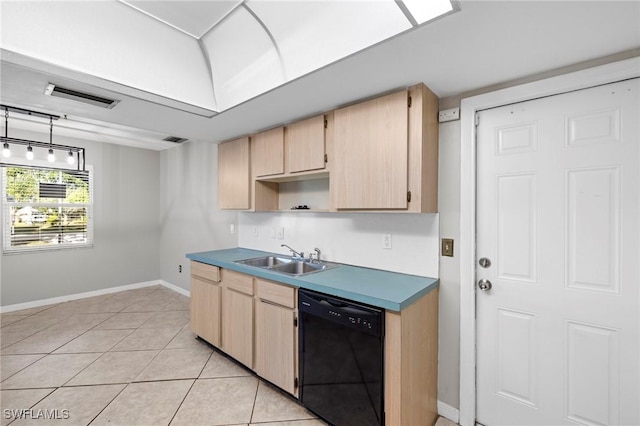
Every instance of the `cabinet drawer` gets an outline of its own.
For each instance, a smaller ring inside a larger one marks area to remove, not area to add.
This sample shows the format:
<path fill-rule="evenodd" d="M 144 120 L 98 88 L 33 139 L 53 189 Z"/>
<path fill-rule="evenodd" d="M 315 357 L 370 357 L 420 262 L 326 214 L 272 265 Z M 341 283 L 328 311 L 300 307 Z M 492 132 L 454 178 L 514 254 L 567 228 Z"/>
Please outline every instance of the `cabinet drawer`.
<path fill-rule="evenodd" d="M 220 281 L 220 270 L 218 267 L 195 261 L 191 261 L 191 275 L 199 277 L 209 281 L 218 282 Z"/>
<path fill-rule="evenodd" d="M 256 291 L 258 298 L 275 303 L 282 306 L 294 309 L 296 306 L 296 288 L 256 279 Z"/>
<path fill-rule="evenodd" d="M 223 282 L 226 287 L 251 296 L 254 294 L 253 277 L 232 271 L 224 269 L 222 273 Z"/>

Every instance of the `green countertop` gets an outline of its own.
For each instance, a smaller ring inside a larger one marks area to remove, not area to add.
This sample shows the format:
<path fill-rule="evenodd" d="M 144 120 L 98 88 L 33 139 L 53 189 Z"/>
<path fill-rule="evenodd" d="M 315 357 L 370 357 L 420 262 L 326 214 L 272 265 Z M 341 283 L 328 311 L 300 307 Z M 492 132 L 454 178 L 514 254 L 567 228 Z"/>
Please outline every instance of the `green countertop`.
<path fill-rule="evenodd" d="M 407 307 L 415 301 L 439 286 L 438 279 L 405 274 L 341 264 L 336 268 L 301 276 L 291 276 L 265 269 L 234 263 L 234 261 L 275 254 L 273 253 L 241 248 L 235 248 L 187 254 L 186 257 L 192 260 L 278 282 L 300 288 L 308 289 L 343 298 L 398 312 Z"/>

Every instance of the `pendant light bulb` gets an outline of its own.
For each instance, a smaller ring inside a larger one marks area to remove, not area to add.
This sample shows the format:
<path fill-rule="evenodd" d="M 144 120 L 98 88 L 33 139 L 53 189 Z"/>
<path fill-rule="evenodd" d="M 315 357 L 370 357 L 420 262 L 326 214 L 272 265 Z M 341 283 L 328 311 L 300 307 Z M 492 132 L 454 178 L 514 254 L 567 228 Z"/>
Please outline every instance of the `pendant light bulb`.
<path fill-rule="evenodd" d="M 54 162 L 55 160 L 55 156 L 53 151 L 54 150 L 50 148 L 48 151 L 48 155 L 47 158 L 49 162 Z"/>
<path fill-rule="evenodd" d="M 75 163 L 75 159 L 72 151 L 70 150 L 69 150 L 67 158 L 67 163 L 71 165 Z"/>
<path fill-rule="evenodd" d="M 34 155 L 32 146 L 28 144 L 26 156 L 27 160 L 32 160 L 34 159 Z"/>
<path fill-rule="evenodd" d="M 5 142 L 3 145 L 2 154 L 3 157 L 5 158 L 9 158 L 11 154 L 9 144 Z"/>

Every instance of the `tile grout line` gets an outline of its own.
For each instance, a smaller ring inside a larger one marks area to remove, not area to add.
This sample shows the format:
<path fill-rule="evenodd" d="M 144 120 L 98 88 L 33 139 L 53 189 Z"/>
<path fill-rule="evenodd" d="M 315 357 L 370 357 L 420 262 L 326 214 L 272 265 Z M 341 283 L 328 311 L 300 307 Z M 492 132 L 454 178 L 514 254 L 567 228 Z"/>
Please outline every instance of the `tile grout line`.
<path fill-rule="evenodd" d="M 188 396 L 195 385 L 195 384 L 198 379 L 193 379 L 193 380 L 191 385 L 180 402 L 176 410 L 173 414 L 167 425 L 171 424 L 175 418 L 175 417 L 184 403 L 187 397 Z"/>
<path fill-rule="evenodd" d="M 125 391 L 129 385 L 130 384 L 124 384 L 123 388 L 118 392 L 114 396 L 91 420 L 86 424 L 89 425 L 95 421 L 113 402 L 117 397 Z M 103 385 L 95 385 L 98 386 L 105 386 Z"/>

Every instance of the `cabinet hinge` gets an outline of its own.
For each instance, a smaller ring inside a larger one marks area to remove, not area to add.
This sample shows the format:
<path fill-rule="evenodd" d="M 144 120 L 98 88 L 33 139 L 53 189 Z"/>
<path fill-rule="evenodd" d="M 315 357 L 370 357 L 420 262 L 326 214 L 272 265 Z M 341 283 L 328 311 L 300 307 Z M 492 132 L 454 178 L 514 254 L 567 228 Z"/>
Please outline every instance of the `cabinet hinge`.
<path fill-rule="evenodd" d="M 408 191 L 407 194 L 407 202 L 411 202 L 411 191 Z"/>
<path fill-rule="evenodd" d="M 294 323 L 294 327 L 297 327 L 298 325 L 298 319 L 296 318 L 294 318 L 293 323 Z"/>
<path fill-rule="evenodd" d="M 412 97 L 410 96 L 408 96 L 408 107 L 410 108 L 412 105 Z"/>
<path fill-rule="evenodd" d="M 327 163 L 328 163 L 328 155 L 326 154 L 324 154 L 324 162 Z"/>
<path fill-rule="evenodd" d="M 295 378 L 294 379 L 294 388 L 297 389 L 299 385 L 299 382 L 297 377 Z"/>

